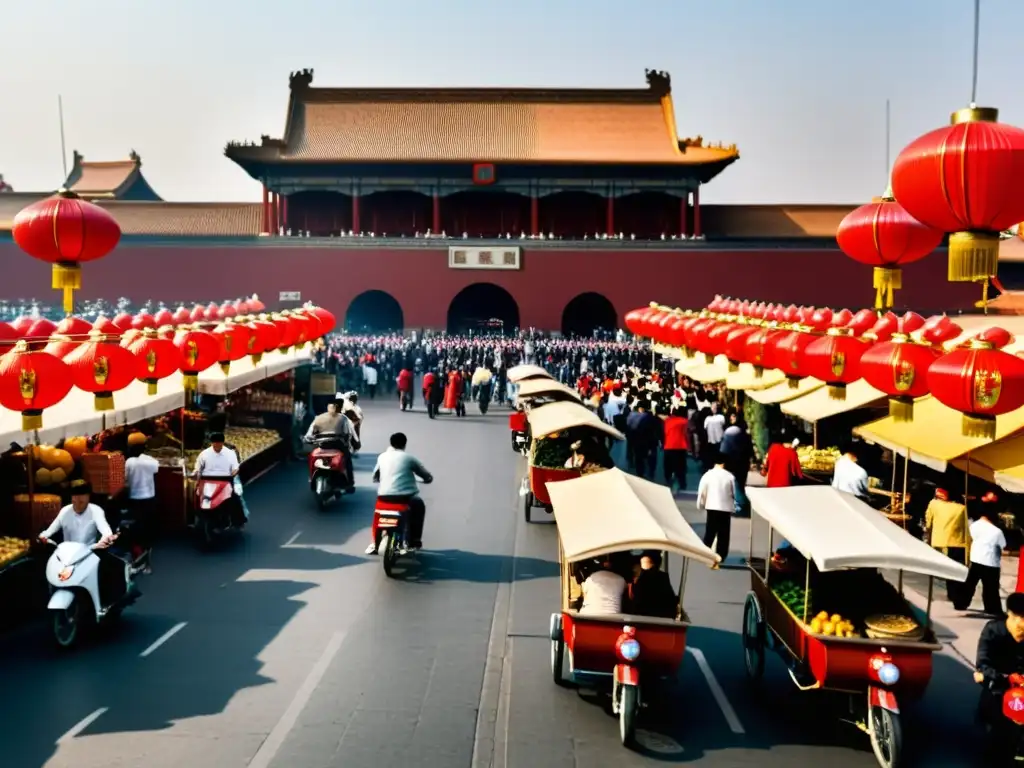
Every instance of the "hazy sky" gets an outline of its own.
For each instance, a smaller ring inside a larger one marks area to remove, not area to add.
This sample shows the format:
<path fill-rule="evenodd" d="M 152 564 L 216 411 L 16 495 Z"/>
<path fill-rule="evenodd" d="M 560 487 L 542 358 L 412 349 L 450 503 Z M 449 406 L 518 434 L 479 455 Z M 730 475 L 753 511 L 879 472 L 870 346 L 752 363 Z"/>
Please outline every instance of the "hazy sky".
<path fill-rule="evenodd" d="M 231 0 L 111 0 L 26 2 L 4 1 L 0 64 L 0 171 L 17 191 L 52 189 L 62 182 L 57 95 L 63 94 L 68 156 L 76 148 L 91 160 L 123 159 L 133 148 L 143 157 L 145 174 L 160 195 L 170 200 L 259 200 L 259 186 L 221 154 L 226 141 L 283 134 L 289 71 L 312 66 L 320 86 L 477 86 L 644 87 L 644 67 L 671 72 L 679 135 L 739 144 L 741 159 L 703 190 L 705 202 L 857 202 L 883 191 L 885 184 L 885 99 L 892 99 L 892 154 L 917 135 L 947 122 L 949 113 L 969 102 L 973 0 L 647 0 L 633 4 L 608 0 L 373 0 L 291 0 L 287 4 Z M 979 104 L 1000 107 L 1002 121 L 1024 126 L 1024 0 L 982 0 Z"/>

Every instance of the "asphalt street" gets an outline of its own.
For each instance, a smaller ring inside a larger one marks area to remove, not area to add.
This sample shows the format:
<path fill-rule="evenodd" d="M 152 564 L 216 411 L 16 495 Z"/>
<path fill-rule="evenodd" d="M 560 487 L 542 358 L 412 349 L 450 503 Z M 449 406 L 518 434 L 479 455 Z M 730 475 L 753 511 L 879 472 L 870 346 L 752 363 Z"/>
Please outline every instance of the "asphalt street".
<path fill-rule="evenodd" d="M 745 571 L 690 569 L 686 605 L 694 624 L 679 678 L 642 713 L 637 753 L 618 745 L 617 725 L 599 695 L 551 683 L 547 626 L 559 599 L 556 532 L 551 522 L 525 523 L 517 490 L 525 463 L 511 451 L 505 412 L 429 421 L 422 410 L 403 414 L 390 402 L 365 404 L 364 451 L 356 460 L 358 492 L 318 513 L 301 463 L 278 468 L 246 490 L 253 521 L 243 536 L 206 555 L 182 541 L 161 545 L 140 599 L 116 626 L 71 654 L 54 651 L 45 625 L 36 622 L 0 636 L 0 764 L 5 768 L 194 767 L 209 768 L 414 768 L 550 768 L 575 765 L 650 766 L 665 762 L 723 766 L 787 766 L 826 762 L 833 768 L 876 765 L 865 735 L 838 720 L 827 699 L 795 691 L 781 664 L 770 659 L 764 689 L 754 695 L 745 682 L 738 629 L 749 577 Z M 428 507 L 425 549 L 396 580 L 386 580 L 378 560 L 364 555 L 374 500 L 369 472 L 389 433 L 401 429 L 436 479 L 422 491 Z M 976 694 L 965 667 L 949 652 L 938 655 L 927 699 L 907 711 L 908 766 L 980 766 L 973 758 L 979 738 L 971 723 Z"/>

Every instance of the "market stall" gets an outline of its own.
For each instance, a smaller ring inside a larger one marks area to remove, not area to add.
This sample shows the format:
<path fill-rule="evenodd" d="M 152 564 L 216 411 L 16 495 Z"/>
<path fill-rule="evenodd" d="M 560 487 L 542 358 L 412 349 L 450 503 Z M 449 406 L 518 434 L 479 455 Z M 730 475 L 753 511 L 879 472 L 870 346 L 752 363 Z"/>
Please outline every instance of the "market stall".
<path fill-rule="evenodd" d="M 517 402 L 529 406 L 537 405 L 542 401 L 565 401 L 582 402 L 580 395 L 574 390 L 551 379 L 540 378 L 523 381 L 518 387 L 517 394 Z"/>

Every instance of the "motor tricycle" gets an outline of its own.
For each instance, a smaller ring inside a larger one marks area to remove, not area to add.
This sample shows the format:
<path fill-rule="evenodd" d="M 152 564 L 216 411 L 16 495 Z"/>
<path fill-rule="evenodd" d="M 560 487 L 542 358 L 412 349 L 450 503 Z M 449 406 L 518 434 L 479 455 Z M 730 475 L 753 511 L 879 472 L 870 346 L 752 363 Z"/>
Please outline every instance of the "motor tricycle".
<path fill-rule="evenodd" d="M 323 510 L 328 502 L 351 490 L 351 479 L 348 474 L 344 446 L 335 435 L 317 437 L 310 441 L 315 445 L 308 458 L 310 488 L 314 495 L 318 508 Z"/>

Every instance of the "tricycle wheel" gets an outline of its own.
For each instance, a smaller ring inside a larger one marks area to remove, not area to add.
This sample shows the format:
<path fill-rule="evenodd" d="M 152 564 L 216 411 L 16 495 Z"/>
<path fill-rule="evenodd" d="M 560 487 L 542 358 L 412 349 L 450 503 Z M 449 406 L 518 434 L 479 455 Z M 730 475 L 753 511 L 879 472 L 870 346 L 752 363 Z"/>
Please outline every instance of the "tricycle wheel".
<path fill-rule="evenodd" d="M 527 492 L 524 496 L 524 516 L 527 523 L 531 522 L 532 514 L 532 509 L 534 505 L 534 497 L 532 492 Z"/>
<path fill-rule="evenodd" d="M 759 604 L 755 594 L 749 593 L 744 603 L 742 640 L 743 644 L 745 665 L 749 681 L 754 684 L 759 683 L 763 676 L 765 663 L 766 631 Z"/>
<path fill-rule="evenodd" d="M 397 557 L 396 540 L 396 535 L 386 532 L 381 535 L 380 547 L 383 569 L 387 577 L 392 577 L 393 567 Z"/>
<path fill-rule="evenodd" d="M 553 682 L 560 687 L 564 684 L 563 671 L 563 666 L 565 650 L 564 640 L 560 638 L 556 640 L 551 640 L 551 663 Z"/>
<path fill-rule="evenodd" d="M 623 685 L 620 689 L 619 716 L 620 732 L 620 739 L 623 746 L 633 746 L 635 736 L 636 718 L 639 707 L 639 694 L 638 687 L 633 685 Z"/>
<path fill-rule="evenodd" d="M 901 761 L 903 737 L 901 723 L 898 715 L 880 707 L 872 707 L 870 714 L 870 737 L 872 748 L 879 765 L 883 768 L 897 768 Z"/>

